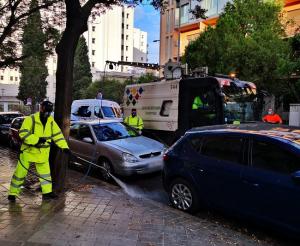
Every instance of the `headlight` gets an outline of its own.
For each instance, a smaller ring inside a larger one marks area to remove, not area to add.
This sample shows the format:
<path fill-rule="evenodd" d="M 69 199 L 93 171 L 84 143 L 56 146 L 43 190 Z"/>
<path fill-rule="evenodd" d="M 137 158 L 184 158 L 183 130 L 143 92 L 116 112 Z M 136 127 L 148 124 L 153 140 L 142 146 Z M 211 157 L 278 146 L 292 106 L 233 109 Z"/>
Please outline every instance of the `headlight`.
<path fill-rule="evenodd" d="M 123 153 L 123 160 L 126 162 L 134 163 L 139 161 L 135 156 L 128 153 Z"/>

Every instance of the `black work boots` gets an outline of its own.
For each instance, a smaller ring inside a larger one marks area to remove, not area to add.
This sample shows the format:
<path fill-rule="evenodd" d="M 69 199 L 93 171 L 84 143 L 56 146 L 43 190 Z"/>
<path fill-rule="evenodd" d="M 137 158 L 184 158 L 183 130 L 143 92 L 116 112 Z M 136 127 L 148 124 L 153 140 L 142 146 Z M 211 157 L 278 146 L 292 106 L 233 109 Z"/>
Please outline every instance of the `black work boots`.
<path fill-rule="evenodd" d="M 43 194 L 42 197 L 43 200 L 47 200 L 58 199 L 58 197 L 55 193 L 51 192 L 49 193 Z"/>
<path fill-rule="evenodd" d="M 12 195 L 8 195 L 8 200 L 11 202 L 15 202 L 16 200 L 16 196 Z"/>

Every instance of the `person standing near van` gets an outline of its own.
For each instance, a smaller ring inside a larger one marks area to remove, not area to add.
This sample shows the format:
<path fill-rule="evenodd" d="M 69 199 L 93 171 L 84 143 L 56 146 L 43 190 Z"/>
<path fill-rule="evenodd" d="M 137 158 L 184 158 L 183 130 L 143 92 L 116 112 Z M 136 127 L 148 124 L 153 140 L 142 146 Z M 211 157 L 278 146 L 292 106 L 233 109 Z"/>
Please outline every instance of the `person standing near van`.
<path fill-rule="evenodd" d="M 142 118 L 137 115 L 137 111 L 134 107 L 131 112 L 131 115 L 126 117 L 124 120 L 124 123 L 130 126 L 131 127 L 132 127 L 139 131 L 140 134 L 143 128 L 143 122 Z"/>

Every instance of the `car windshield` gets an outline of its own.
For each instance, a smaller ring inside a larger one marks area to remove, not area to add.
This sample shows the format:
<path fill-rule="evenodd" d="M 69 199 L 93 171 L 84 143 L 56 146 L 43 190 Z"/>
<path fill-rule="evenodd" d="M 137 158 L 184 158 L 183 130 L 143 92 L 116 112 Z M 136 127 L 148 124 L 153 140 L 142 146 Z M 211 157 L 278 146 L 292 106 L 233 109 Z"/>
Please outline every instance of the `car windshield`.
<path fill-rule="evenodd" d="M 105 117 L 115 118 L 115 115 L 111 107 L 106 106 L 102 106 L 102 110 Z"/>
<path fill-rule="evenodd" d="M 93 129 L 96 136 L 99 141 L 109 141 L 139 136 L 139 135 L 135 130 L 130 127 L 123 124 L 122 123 L 114 122 L 115 123 L 110 123 L 93 125 Z"/>
<path fill-rule="evenodd" d="M 250 122 L 255 120 L 254 113 L 254 105 L 256 98 L 256 91 L 251 89 L 252 88 L 244 87 L 225 86 L 221 89 L 225 95 L 224 100 L 224 119 L 225 123 L 244 122 Z"/>
<path fill-rule="evenodd" d="M 236 121 L 241 122 L 247 122 L 254 121 L 254 115 L 253 106 L 253 102 L 228 102 L 224 104 L 224 115 L 225 123 L 229 123 L 230 124 Z"/>
<path fill-rule="evenodd" d="M 22 116 L 19 114 L 3 114 L 5 115 L 0 115 L 0 124 L 11 124 L 12 120 L 16 118 Z"/>

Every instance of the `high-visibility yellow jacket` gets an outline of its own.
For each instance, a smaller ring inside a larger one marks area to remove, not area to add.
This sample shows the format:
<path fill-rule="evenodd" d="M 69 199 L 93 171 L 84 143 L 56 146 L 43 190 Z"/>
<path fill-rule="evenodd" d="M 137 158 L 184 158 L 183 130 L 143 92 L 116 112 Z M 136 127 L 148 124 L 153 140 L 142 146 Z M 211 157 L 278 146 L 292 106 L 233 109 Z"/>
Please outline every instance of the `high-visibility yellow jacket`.
<path fill-rule="evenodd" d="M 204 107 L 202 106 L 207 106 L 207 104 L 204 104 L 199 96 L 196 96 L 194 99 L 193 106 L 192 104 L 192 109 L 198 109 Z"/>
<path fill-rule="evenodd" d="M 40 163 L 47 162 L 49 158 L 50 146 L 52 140 L 58 147 L 63 148 L 68 148 L 68 145 L 60 129 L 52 116 L 49 116 L 46 123 L 45 128 L 40 120 L 39 112 L 25 118 L 25 119 L 19 131 L 19 135 L 22 141 L 21 150 L 24 154 L 24 158 L 30 162 Z M 40 136 L 46 139 L 46 143 L 37 146 Z"/>
<path fill-rule="evenodd" d="M 141 130 L 143 129 L 143 121 L 141 117 L 137 116 L 133 117 L 132 115 L 125 117 L 124 123 L 125 123 L 130 126 L 136 129 Z"/>

